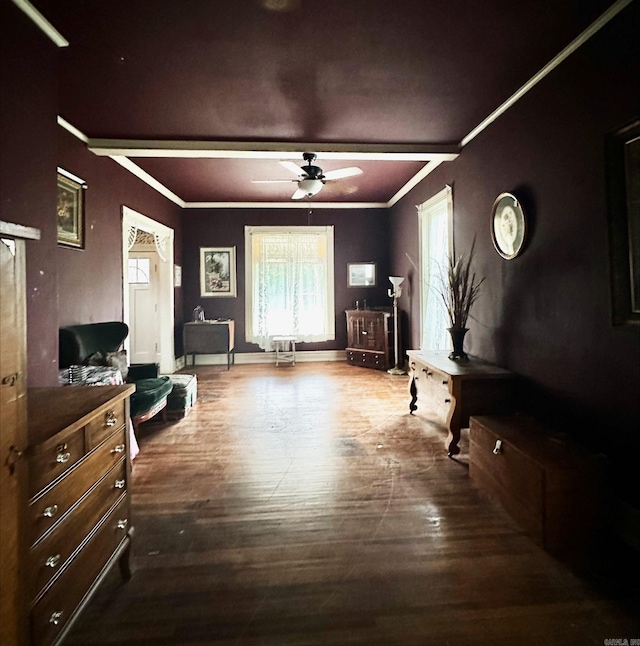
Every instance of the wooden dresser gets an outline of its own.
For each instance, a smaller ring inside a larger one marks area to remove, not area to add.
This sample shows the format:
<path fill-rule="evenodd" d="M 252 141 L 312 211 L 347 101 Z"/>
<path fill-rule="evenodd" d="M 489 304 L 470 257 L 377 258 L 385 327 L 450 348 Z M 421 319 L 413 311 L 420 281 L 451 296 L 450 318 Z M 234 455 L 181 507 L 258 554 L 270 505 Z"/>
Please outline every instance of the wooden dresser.
<path fill-rule="evenodd" d="M 132 385 L 118 386 L 76 386 L 28 390 L 28 508 L 26 526 L 28 550 L 27 581 L 30 606 L 31 644 L 41 646 L 59 643 L 77 615 L 110 567 L 118 560 L 124 579 L 129 577 L 129 557 L 131 534 L 129 485 L 130 469 L 129 446 L 129 396 L 136 388 Z"/>
<path fill-rule="evenodd" d="M 346 353 L 348 362 L 353 365 L 382 370 L 387 370 L 392 366 L 395 360 L 393 356 L 393 316 L 391 312 L 382 310 L 346 310 L 347 332 L 347 344 Z"/>
<path fill-rule="evenodd" d="M 458 445 L 461 429 L 469 426 L 470 415 L 482 415 L 511 412 L 514 408 L 515 386 L 515 374 L 505 369 L 486 362 L 471 358 L 467 361 L 453 361 L 448 358 L 449 351 L 408 351 L 411 401 L 410 412 L 417 410 L 417 401 L 419 397 L 425 397 L 429 408 L 448 429 L 447 450 L 450 457 L 460 452 Z"/>
<path fill-rule="evenodd" d="M 589 540 L 594 534 L 600 517 L 600 488 L 602 465 L 598 456 L 562 437 L 552 434 L 531 418 L 520 416 L 480 416 L 471 418 L 469 464 L 471 477 L 477 485 L 498 501 L 525 532 L 546 549 L 556 554 L 574 556 L 588 546 Z"/>

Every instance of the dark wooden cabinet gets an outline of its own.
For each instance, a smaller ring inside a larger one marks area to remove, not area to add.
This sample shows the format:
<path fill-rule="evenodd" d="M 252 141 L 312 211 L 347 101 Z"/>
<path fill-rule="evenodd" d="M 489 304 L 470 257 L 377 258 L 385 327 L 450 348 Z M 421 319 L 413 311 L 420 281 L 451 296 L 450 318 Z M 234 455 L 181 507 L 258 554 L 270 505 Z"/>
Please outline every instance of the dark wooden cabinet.
<path fill-rule="evenodd" d="M 386 310 L 346 310 L 347 332 L 347 361 L 353 365 L 383 370 L 387 370 L 393 365 L 395 358 L 393 354 L 393 316 L 391 312 Z"/>

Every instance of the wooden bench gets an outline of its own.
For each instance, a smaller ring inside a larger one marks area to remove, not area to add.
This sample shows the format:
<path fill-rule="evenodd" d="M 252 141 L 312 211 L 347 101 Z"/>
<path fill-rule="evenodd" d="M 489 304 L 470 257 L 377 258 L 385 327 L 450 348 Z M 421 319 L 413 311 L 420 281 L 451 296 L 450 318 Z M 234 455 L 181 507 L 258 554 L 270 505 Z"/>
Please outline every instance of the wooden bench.
<path fill-rule="evenodd" d="M 525 533 L 548 551 L 561 555 L 587 547 L 594 534 L 600 518 L 602 461 L 598 456 L 561 436 L 550 432 L 539 423 L 528 417 L 512 415 L 508 416 L 478 416 L 470 418 L 470 435 L 469 454 L 470 476 L 478 486 L 499 502 Z"/>

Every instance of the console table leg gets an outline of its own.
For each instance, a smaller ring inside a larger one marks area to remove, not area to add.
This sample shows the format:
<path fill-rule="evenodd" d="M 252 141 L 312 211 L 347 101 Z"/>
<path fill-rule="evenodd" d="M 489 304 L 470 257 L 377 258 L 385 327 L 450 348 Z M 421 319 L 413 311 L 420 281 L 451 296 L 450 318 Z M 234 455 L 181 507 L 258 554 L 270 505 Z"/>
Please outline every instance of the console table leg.
<path fill-rule="evenodd" d="M 455 431 L 455 433 L 453 429 L 450 429 L 447 439 L 447 445 L 448 457 L 452 457 L 460 453 L 460 448 L 458 447 L 458 443 L 460 439 L 460 430 Z"/>
<path fill-rule="evenodd" d="M 410 381 L 409 390 L 411 397 L 410 405 L 409 406 L 411 415 L 414 411 L 417 410 L 417 387 L 415 382 L 416 380 L 415 375 L 413 375 Z"/>
<path fill-rule="evenodd" d="M 458 399 L 454 398 L 447 421 L 448 435 L 446 443 L 448 453 L 448 457 L 452 457 L 460 453 L 460 449 L 458 446 L 461 434 L 462 411 Z"/>

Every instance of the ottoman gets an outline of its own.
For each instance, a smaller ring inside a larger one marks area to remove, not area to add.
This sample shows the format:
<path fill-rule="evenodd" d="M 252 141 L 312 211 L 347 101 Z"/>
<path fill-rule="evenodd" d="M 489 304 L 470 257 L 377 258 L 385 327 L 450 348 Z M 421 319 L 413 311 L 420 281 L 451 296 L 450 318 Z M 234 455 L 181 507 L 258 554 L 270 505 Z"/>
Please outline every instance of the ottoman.
<path fill-rule="evenodd" d="M 196 375 L 180 374 L 167 375 L 172 383 L 172 389 L 167 398 L 167 417 L 172 420 L 184 418 L 188 413 L 191 407 L 195 404 L 197 396 L 197 379 Z"/>

